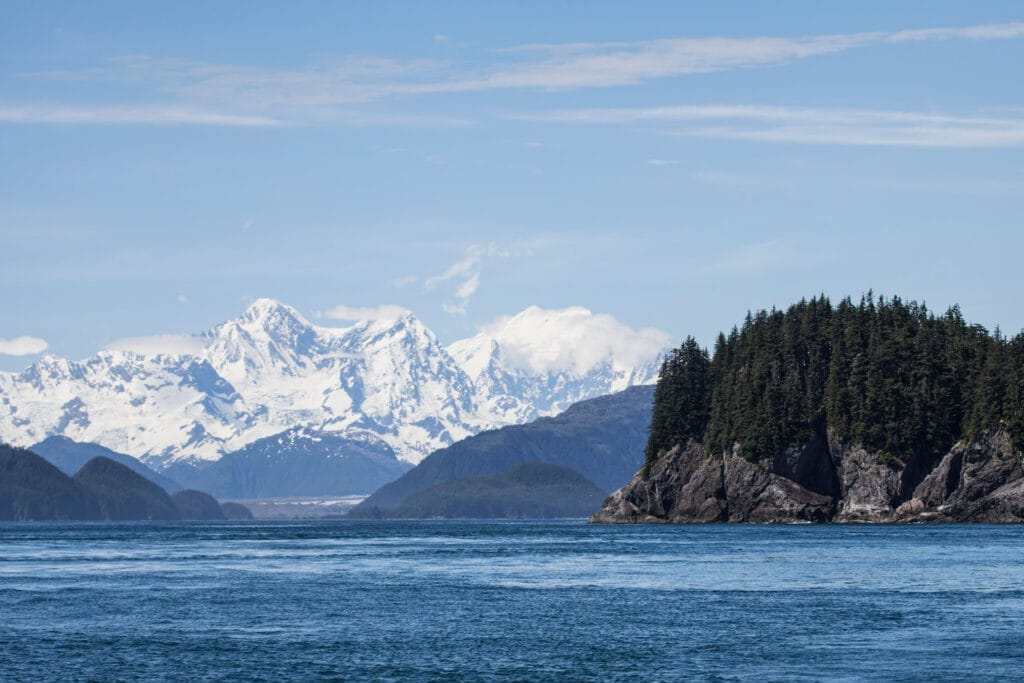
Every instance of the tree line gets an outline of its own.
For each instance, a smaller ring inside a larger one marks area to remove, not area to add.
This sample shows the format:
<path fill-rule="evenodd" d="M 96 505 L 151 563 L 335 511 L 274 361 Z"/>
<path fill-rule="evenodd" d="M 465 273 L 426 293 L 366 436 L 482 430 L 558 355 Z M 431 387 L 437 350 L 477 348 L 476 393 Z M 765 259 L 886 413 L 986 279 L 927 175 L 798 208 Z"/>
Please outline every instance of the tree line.
<path fill-rule="evenodd" d="M 912 457 L 934 462 L 958 441 L 994 428 L 1005 428 L 1017 447 L 1024 445 L 1024 332 L 1010 339 L 999 332 L 965 322 L 957 305 L 937 317 L 922 304 L 867 294 L 857 304 L 848 297 L 835 306 L 824 295 L 801 301 L 787 309 L 748 313 L 743 325 L 717 337 L 712 356 L 691 337 L 665 357 L 656 388 L 646 455 L 648 467 L 660 454 L 692 438 L 700 441 L 711 454 L 722 454 L 738 445 L 740 455 L 755 463 L 829 430 L 845 443 L 860 445 L 900 464 Z"/>

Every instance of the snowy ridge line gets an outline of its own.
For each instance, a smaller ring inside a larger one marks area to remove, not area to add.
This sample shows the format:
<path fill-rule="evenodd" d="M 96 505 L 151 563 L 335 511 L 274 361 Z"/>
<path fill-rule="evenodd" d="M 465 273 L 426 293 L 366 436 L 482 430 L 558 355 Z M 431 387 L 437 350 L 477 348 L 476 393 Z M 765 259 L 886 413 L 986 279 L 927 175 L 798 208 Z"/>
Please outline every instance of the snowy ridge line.
<path fill-rule="evenodd" d="M 385 442 L 403 460 L 415 463 L 431 452 L 480 431 L 555 414 L 578 401 L 655 381 L 668 335 L 653 329 L 634 330 L 612 318 L 577 307 L 551 311 L 534 307 L 486 326 L 478 335 L 446 346 L 408 310 L 390 308 L 384 316 L 337 328 L 314 325 L 289 306 L 270 299 L 258 299 L 239 317 L 198 335 L 170 335 L 122 340 L 79 362 L 48 355 L 19 373 L 0 373 L 0 440 L 27 447 L 55 434 L 136 456 L 159 468 L 177 461 L 215 460 L 254 441 L 300 427 L 370 443 Z"/>

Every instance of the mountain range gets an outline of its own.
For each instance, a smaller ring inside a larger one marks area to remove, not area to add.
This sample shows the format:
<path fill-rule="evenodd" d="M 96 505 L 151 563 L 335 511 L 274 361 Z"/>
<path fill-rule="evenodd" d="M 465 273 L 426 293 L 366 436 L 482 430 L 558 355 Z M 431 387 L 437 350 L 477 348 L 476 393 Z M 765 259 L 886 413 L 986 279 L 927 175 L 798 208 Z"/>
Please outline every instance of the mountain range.
<path fill-rule="evenodd" d="M 434 451 L 482 431 L 556 414 L 577 401 L 655 381 L 666 339 L 657 330 L 635 330 L 581 308 L 546 310 L 534 307 L 490 325 L 475 336 L 445 346 L 413 313 L 399 309 L 342 327 L 316 326 L 286 304 L 259 298 L 242 315 L 197 335 L 170 335 L 122 340 L 79 362 L 48 355 L 19 373 L 0 373 L 0 441 L 27 447 L 56 435 L 132 455 L 158 471 L 186 472 L 181 465 L 202 469 L 234 452 L 257 449 L 277 441 L 344 444 L 343 449 L 370 453 L 388 478 Z M 594 334 L 595 324 L 604 331 L 612 325 L 615 335 Z"/>

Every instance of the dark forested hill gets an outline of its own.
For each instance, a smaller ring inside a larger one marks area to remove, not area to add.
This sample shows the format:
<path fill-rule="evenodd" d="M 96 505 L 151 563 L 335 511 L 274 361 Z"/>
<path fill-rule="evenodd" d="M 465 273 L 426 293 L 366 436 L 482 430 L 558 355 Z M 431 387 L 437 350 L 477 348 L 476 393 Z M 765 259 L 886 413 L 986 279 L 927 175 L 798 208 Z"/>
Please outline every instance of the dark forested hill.
<path fill-rule="evenodd" d="M 97 457 L 84 464 L 72 478 L 36 453 L 0 443 L 0 520 L 29 521 L 152 520 L 204 519 L 251 519 L 250 511 L 238 503 L 228 503 L 222 508 L 210 495 L 196 491 L 178 491 L 173 498 L 158 486 L 128 467 L 105 457 Z"/>
<path fill-rule="evenodd" d="M 614 394 L 577 403 L 555 417 L 539 419 L 532 423 L 484 432 L 433 453 L 399 479 L 380 488 L 356 509 L 395 509 L 410 496 L 435 484 L 472 475 L 499 474 L 522 462 L 532 461 L 569 467 L 605 491 L 611 491 L 625 483 L 641 464 L 649 424 L 653 386 L 639 386 Z"/>
<path fill-rule="evenodd" d="M 494 475 L 473 475 L 439 483 L 411 495 L 395 510 L 384 513 L 377 508 L 361 509 L 366 516 L 385 515 L 395 518 L 539 518 L 586 517 L 598 507 L 606 493 L 574 470 L 559 466 L 534 462 L 526 462 L 516 465 L 507 472 Z"/>
<path fill-rule="evenodd" d="M 826 498 L 815 515 L 881 518 L 922 494 L 917 488 L 943 463 L 952 468 L 947 496 L 953 496 L 965 475 L 964 453 L 1005 462 L 1008 468 L 986 478 L 996 488 L 1018 478 L 1011 455 L 1024 445 L 1024 333 L 1011 339 L 965 322 L 956 306 L 938 317 L 917 303 L 868 295 L 855 303 L 848 298 L 835 305 L 821 296 L 788 308 L 749 314 L 742 326 L 718 337 L 712 357 L 691 338 L 666 358 L 656 388 L 645 465 L 630 492 L 643 514 L 672 516 L 658 506 L 680 504 L 679 491 L 692 483 L 697 471 L 712 479 L 733 476 L 763 483 L 762 491 L 778 492 L 789 484 L 760 477 L 763 470 Z M 707 487 L 692 491 L 686 503 L 712 516 L 734 516 L 714 505 L 702 507 L 696 497 L 708 495 Z M 868 502 L 851 503 L 857 485 L 872 488 Z M 708 470 L 699 461 L 708 454 L 723 466 L 721 473 Z M 674 478 L 671 486 L 657 477 L 645 484 L 654 473 Z M 954 457 L 952 448 L 960 442 L 967 450 Z M 730 460 L 737 457 L 756 467 L 752 470 Z M 1014 513 L 1001 502 L 997 506 L 1010 519 Z"/>
<path fill-rule="evenodd" d="M 194 490 L 183 490 L 174 493 L 171 497 L 181 519 L 186 520 L 221 520 L 228 518 L 218 501 L 208 494 Z M 235 508 L 229 506 L 229 511 Z M 233 506 L 238 504 L 230 504 Z"/>
<path fill-rule="evenodd" d="M 93 495 L 99 502 L 102 518 L 112 520 L 172 520 L 181 517 L 170 495 L 161 488 L 124 465 L 103 457 L 91 459 L 73 478 L 78 485 Z"/>
<path fill-rule="evenodd" d="M 102 518 L 96 498 L 84 491 L 69 477 L 43 458 L 29 451 L 0 444 L 0 520 L 93 520 Z"/>
<path fill-rule="evenodd" d="M 29 450 L 41 456 L 67 474 L 72 477 L 89 461 L 97 457 L 104 457 L 124 465 L 169 492 L 177 491 L 182 487 L 171 479 L 154 471 L 133 457 L 113 451 L 97 444 L 77 442 L 64 436 L 54 435 L 33 446 Z"/>

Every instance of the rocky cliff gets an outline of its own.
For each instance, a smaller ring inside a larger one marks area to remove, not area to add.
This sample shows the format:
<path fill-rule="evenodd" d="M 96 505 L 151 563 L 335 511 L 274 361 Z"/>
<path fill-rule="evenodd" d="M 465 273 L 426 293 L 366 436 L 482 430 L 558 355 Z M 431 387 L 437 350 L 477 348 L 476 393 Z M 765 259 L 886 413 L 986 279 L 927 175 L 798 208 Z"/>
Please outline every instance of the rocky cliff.
<path fill-rule="evenodd" d="M 684 447 L 677 446 L 652 462 L 625 486 L 609 496 L 591 521 L 601 523 L 626 523 L 649 522 L 674 523 L 743 522 L 764 523 L 821 522 L 979 522 L 1002 523 L 1024 522 L 1024 456 L 1003 430 L 991 430 L 974 439 L 957 443 L 933 468 L 911 457 L 905 462 L 841 442 L 833 435 L 817 435 L 798 447 L 791 447 L 766 463 L 752 463 L 742 457 L 738 448 L 719 456 L 710 456 L 702 445 L 692 440 Z"/>

